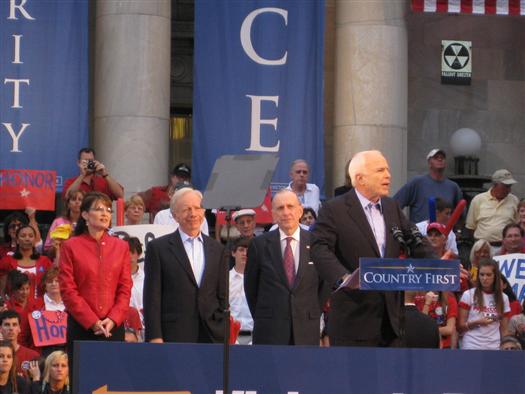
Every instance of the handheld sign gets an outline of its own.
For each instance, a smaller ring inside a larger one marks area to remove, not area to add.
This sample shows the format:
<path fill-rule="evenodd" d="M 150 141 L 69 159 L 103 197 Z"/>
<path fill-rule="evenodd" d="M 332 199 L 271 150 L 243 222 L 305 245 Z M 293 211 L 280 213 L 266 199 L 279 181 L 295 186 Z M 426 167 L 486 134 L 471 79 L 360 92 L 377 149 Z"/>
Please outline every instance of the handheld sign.
<path fill-rule="evenodd" d="M 29 323 L 34 344 L 38 347 L 65 344 L 67 339 L 66 335 L 67 331 L 67 313 L 60 311 L 40 311 L 36 310 L 29 314 Z"/>
<path fill-rule="evenodd" d="M 499 263 L 500 271 L 508 280 L 512 288 L 520 303 L 522 303 L 525 298 L 525 254 L 521 253 L 514 253 L 505 255 L 495 256 L 492 258 Z"/>
<path fill-rule="evenodd" d="M 359 268 L 360 290 L 366 290 L 399 291 L 401 290 L 422 291 L 460 291 L 460 260 L 417 259 L 369 258 L 359 258 L 360 266 Z"/>
<path fill-rule="evenodd" d="M 0 209 L 8 210 L 23 209 L 27 207 L 32 207 L 38 210 L 51 211 L 55 209 L 56 171 L 26 170 L 0 170 L 0 193 L 2 197 L 0 200 Z"/>

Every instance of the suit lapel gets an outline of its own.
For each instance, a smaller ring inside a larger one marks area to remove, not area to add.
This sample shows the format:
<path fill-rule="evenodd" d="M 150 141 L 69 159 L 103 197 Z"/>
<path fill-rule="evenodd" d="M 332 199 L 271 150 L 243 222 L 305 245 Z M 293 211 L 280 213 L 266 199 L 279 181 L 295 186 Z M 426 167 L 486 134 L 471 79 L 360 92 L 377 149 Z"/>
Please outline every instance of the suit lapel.
<path fill-rule="evenodd" d="M 202 235 L 203 240 L 204 258 L 204 268 L 201 281 L 201 288 L 206 283 L 207 279 L 210 274 L 211 270 L 207 269 L 208 267 L 208 259 L 211 258 L 210 241 L 208 237 L 203 234 Z"/>
<path fill-rule="evenodd" d="M 193 284 L 197 287 L 197 285 L 191 264 L 185 250 L 179 231 L 177 229 L 172 235 L 169 240 L 171 246 L 171 250 L 174 256 L 177 263 L 181 265 L 188 275 Z"/>
<path fill-rule="evenodd" d="M 307 231 L 300 229 L 299 256 L 299 263 L 297 272 L 293 288 L 297 288 L 299 284 L 302 279 L 307 268 L 308 263 L 310 259 L 310 235 Z"/>
<path fill-rule="evenodd" d="M 284 268 L 280 240 L 280 233 L 277 228 L 273 233 L 267 240 L 266 248 L 270 257 L 271 262 L 279 279 L 289 288 L 288 282 Z"/>
<path fill-rule="evenodd" d="M 355 190 L 353 189 L 347 193 L 346 202 L 351 220 L 352 220 L 356 223 L 357 227 L 363 234 L 373 249 L 378 258 L 380 255 L 376 240 L 365 213 L 360 201 L 356 194 Z"/>

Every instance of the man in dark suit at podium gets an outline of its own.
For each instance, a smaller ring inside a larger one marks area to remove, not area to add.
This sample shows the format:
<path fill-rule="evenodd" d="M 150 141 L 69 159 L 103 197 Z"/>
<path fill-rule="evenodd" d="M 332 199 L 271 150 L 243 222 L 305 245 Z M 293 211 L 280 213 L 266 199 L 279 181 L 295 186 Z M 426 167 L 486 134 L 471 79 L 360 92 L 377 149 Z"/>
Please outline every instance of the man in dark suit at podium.
<path fill-rule="evenodd" d="M 224 333 L 223 311 L 226 300 L 225 284 L 226 266 L 223 256 L 223 247 L 216 241 L 201 233 L 200 229 L 204 218 L 204 210 L 201 206 L 202 194 L 198 191 L 188 188 L 184 188 L 177 191 L 171 199 L 170 206 L 173 216 L 179 224 L 179 229 L 173 233 L 156 239 L 150 242 L 147 247 L 145 263 L 144 300 L 144 312 L 146 332 L 146 340 L 152 342 L 198 342 L 203 343 L 222 342 Z"/>
<path fill-rule="evenodd" d="M 364 151 L 356 154 L 352 159 L 349 166 L 349 173 L 354 189 L 323 204 L 313 231 L 315 237 L 312 249 L 312 255 L 322 277 L 332 283 L 357 269 L 360 257 L 397 258 L 401 252 L 399 243 L 395 241 L 391 233 L 393 225 L 406 230 L 411 226 L 395 201 L 388 197 L 390 185 L 390 170 L 386 158 L 378 151 Z M 340 346 L 402 346 L 403 329 L 403 298 L 401 292 L 365 291 L 344 289 L 332 295 L 328 326 L 328 331 L 331 345 Z M 338 268 L 334 269 L 334 263 Z"/>
<path fill-rule="evenodd" d="M 319 345 L 321 305 L 319 296 L 321 287 L 317 271 L 310 257 L 311 234 L 298 226 L 303 209 L 295 193 L 289 190 L 281 190 L 275 196 L 272 203 L 272 215 L 279 228 L 254 238 L 250 243 L 245 273 L 245 291 L 249 307 L 254 321 L 253 344 L 296 345 Z"/>

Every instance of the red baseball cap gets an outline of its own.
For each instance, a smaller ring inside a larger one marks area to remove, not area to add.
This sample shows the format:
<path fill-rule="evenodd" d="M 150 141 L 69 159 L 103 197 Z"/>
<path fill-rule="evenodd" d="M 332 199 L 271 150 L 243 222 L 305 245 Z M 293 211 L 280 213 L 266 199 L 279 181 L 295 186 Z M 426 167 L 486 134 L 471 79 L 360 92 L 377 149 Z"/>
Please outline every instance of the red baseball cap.
<path fill-rule="evenodd" d="M 445 232 L 446 228 L 443 224 L 436 222 L 432 222 L 434 223 L 430 223 L 427 228 L 427 234 L 433 229 L 438 231 L 442 234 L 445 235 Z"/>

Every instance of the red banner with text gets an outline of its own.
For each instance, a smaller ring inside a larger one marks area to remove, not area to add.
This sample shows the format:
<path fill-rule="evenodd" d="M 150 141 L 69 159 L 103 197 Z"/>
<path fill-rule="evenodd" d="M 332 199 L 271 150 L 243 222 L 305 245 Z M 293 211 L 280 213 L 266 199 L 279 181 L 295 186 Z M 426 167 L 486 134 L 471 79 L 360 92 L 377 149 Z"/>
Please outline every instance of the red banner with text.
<path fill-rule="evenodd" d="M 42 210 L 53 211 L 55 207 L 56 171 L 36 170 L 0 170 L 0 209 L 7 210 L 24 209 L 27 207 L 31 207 L 37 210 Z"/>

